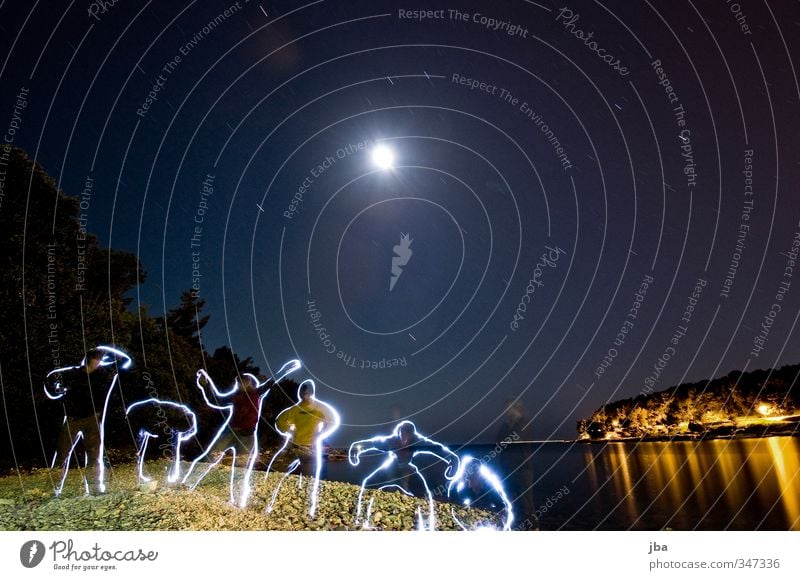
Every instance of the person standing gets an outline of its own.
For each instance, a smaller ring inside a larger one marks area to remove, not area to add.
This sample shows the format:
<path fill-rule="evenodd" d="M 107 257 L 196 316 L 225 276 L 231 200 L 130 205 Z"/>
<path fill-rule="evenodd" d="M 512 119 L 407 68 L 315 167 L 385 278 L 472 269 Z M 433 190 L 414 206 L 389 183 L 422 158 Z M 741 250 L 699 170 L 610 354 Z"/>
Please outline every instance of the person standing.
<path fill-rule="evenodd" d="M 88 351 L 80 365 L 55 369 L 49 372 L 44 383 L 44 390 L 49 399 L 62 401 L 64 409 L 64 417 L 51 467 L 61 466 L 61 475 L 55 491 L 56 497 L 61 495 L 72 457 L 81 444 L 83 448 L 86 471 L 93 463 L 92 491 L 84 472 L 83 476 L 86 495 L 105 493 L 105 437 L 104 426 L 110 398 L 118 380 L 118 370 L 128 370 L 132 364 L 131 358 L 123 352 L 112 347 L 98 346 Z"/>
<path fill-rule="evenodd" d="M 299 468 L 301 475 L 312 477 L 312 484 L 309 515 L 313 518 L 316 511 L 321 469 L 323 459 L 322 448 L 324 440 L 337 430 L 341 422 L 339 414 L 332 406 L 317 399 L 315 395 L 315 382 L 309 379 L 302 382 L 298 389 L 298 402 L 280 413 L 276 419 L 276 429 L 285 439 L 284 445 L 276 452 L 267 468 L 265 477 L 268 475 L 276 458 L 283 454 L 288 454 L 293 460 L 289 465 L 286 473 L 274 490 L 271 502 L 267 505 L 266 512 L 271 511 L 280 488 L 285 478 Z"/>
<path fill-rule="evenodd" d="M 418 455 L 431 455 L 441 460 L 447 464 L 444 475 L 448 481 L 454 479 L 459 472 L 460 457 L 446 446 L 419 433 L 412 421 L 404 420 L 397 424 L 390 434 L 352 442 L 348 451 L 348 458 L 351 465 L 358 467 L 362 453 L 373 451 L 380 452 L 386 455 L 386 459 L 373 471 L 363 479 L 358 495 L 355 520 L 356 525 L 361 524 L 362 505 L 367 487 L 384 477 L 391 476 L 390 482 L 380 484 L 379 489 L 395 488 L 412 497 L 409 485 L 414 480 L 423 490 L 428 506 L 427 522 L 420 511 L 417 516 L 419 529 L 434 530 L 436 525 L 433 495 L 426 479 L 413 461 Z M 363 521 L 364 528 L 370 526 L 369 513 Z"/>
<path fill-rule="evenodd" d="M 236 503 L 234 495 L 234 481 L 237 457 L 246 457 L 246 469 L 239 496 L 238 507 L 245 507 L 249 499 L 250 491 L 250 475 L 258 453 L 258 427 L 264 401 L 269 394 L 272 386 L 300 368 L 301 362 L 295 359 L 286 363 L 279 369 L 277 378 L 260 383 L 256 377 L 249 373 L 244 373 L 229 391 L 221 392 L 206 371 L 202 369 L 197 372 L 196 381 L 207 405 L 211 408 L 224 412 L 225 419 L 216 434 L 203 451 L 192 463 L 182 481 L 191 489 L 195 488 L 215 465 L 219 463 L 229 450 L 233 455 L 230 480 L 230 502 Z M 209 457 L 211 462 L 204 471 L 195 476 L 191 477 L 198 463 Z M 205 388 L 210 388 L 218 404 L 214 404 Z"/>

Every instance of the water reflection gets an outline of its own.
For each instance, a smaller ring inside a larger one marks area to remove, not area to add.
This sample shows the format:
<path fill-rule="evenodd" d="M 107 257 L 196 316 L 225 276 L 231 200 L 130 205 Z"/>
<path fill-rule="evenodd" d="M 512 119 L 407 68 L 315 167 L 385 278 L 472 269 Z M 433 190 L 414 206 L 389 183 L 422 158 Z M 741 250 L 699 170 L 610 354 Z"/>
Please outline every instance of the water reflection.
<path fill-rule="evenodd" d="M 584 479 L 589 487 L 589 499 L 572 519 L 579 522 L 597 518 L 594 527 L 607 527 L 641 529 L 800 529 L 800 439 L 793 437 L 775 437 L 763 439 L 718 440 L 703 442 L 677 441 L 673 442 L 611 443 L 603 447 L 600 453 L 584 452 Z"/>
<path fill-rule="evenodd" d="M 473 445 L 459 450 L 485 460 L 490 467 L 501 476 L 514 504 L 515 517 L 520 523 L 528 520 L 543 530 L 569 529 L 574 530 L 658 530 L 668 528 L 678 530 L 800 530 L 800 437 L 774 437 L 762 439 L 657 442 L 553 443 L 511 445 L 503 449 L 495 445 Z M 366 475 L 345 462 L 329 464 L 329 478 L 358 483 Z M 446 490 L 446 482 L 438 481 L 434 485 Z M 561 489 L 569 492 L 553 500 Z"/>

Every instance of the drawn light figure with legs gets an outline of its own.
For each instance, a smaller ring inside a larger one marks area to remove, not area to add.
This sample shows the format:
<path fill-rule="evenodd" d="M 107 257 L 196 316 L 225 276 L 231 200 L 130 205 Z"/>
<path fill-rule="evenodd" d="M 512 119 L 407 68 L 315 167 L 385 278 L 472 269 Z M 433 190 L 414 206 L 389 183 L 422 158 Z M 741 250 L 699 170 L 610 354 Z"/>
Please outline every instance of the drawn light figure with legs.
<path fill-rule="evenodd" d="M 164 401 L 154 398 L 132 403 L 126 410 L 126 415 L 130 423 L 138 433 L 139 439 L 137 450 L 138 459 L 137 468 L 140 483 L 146 483 L 153 480 L 144 473 L 144 466 L 149 440 L 159 438 L 159 433 L 168 435 L 172 439 L 169 444 L 173 454 L 173 462 L 167 477 L 167 482 L 174 483 L 180 479 L 181 453 L 182 444 L 192 438 L 197 432 L 197 421 L 195 413 L 187 406 L 170 401 Z"/>
<path fill-rule="evenodd" d="M 83 445 L 87 471 L 91 461 L 94 465 L 94 489 L 96 493 L 105 493 L 105 422 L 112 393 L 118 381 L 118 370 L 128 370 L 132 365 L 132 361 L 128 355 L 117 349 L 107 346 L 97 346 L 87 352 L 80 365 L 55 369 L 49 372 L 44 381 L 44 391 L 49 399 L 62 401 L 65 413 L 51 469 L 60 464 L 61 476 L 55 490 L 56 497 L 61 494 L 72 458 L 79 444 Z M 85 493 L 89 496 L 90 486 L 85 473 L 83 473 Z"/>
<path fill-rule="evenodd" d="M 276 419 L 276 428 L 284 438 L 284 443 L 271 459 L 264 477 L 268 476 L 276 459 L 281 455 L 288 454 L 294 458 L 274 490 L 270 501 L 266 508 L 267 513 L 271 512 L 281 487 L 287 476 L 299 468 L 301 474 L 312 477 L 309 514 L 313 518 L 316 512 L 323 455 L 322 450 L 324 440 L 337 430 L 341 422 L 339 414 L 333 407 L 317 399 L 315 395 L 315 382 L 309 379 L 300 384 L 298 391 L 298 403 L 282 411 Z"/>
<path fill-rule="evenodd" d="M 448 484 L 448 498 L 465 506 L 501 512 L 503 518 L 502 531 L 510 530 L 514 520 L 512 505 L 507 495 L 500 479 L 490 468 L 466 454 L 462 459 L 456 475 Z M 464 522 L 455 514 L 455 509 L 451 506 L 451 515 L 458 525 L 465 530 L 491 530 L 496 528 L 492 525 L 481 522 Z"/>
<path fill-rule="evenodd" d="M 360 455 L 371 450 L 386 453 L 386 459 L 362 481 L 357 501 L 355 523 L 359 526 L 366 487 L 381 477 L 394 476 L 392 483 L 380 485 L 379 490 L 395 488 L 409 496 L 414 496 L 408 488 L 410 481 L 415 480 L 422 485 L 428 505 L 428 515 L 426 523 L 420 510 L 418 510 L 418 529 L 435 530 L 435 516 L 433 496 L 426 480 L 417 466 L 413 463 L 413 459 L 419 455 L 425 454 L 434 456 L 448 464 L 445 474 L 446 479 L 451 480 L 457 475 L 459 468 L 459 457 L 447 447 L 420 434 L 411 420 L 398 423 L 391 434 L 358 441 L 351 444 L 348 455 L 350 463 L 354 466 L 360 465 Z M 363 527 L 369 527 L 369 512 L 363 521 Z"/>
<path fill-rule="evenodd" d="M 269 394 L 271 388 L 263 388 L 268 384 L 277 383 L 301 367 L 300 360 L 294 359 L 286 363 L 278 370 L 277 377 L 272 381 L 259 382 L 255 376 L 249 373 L 243 373 L 241 380 L 236 381 L 230 390 L 221 392 L 204 369 L 198 370 L 196 377 L 196 381 L 206 403 L 210 408 L 223 411 L 225 418 L 220 428 L 201 454 L 194 460 L 183 479 L 183 483 L 194 489 L 213 467 L 219 463 L 229 450 L 232 455 L 232 462 L 230 480 L 230 502 L 236 503 L 234 491 L 235 470 L 237 454 L 247 456 L 245 472 L 241 486 L 238 503 L 239 507 L 246 507 L 251 492 L 250 479 L 253 467 L 258 454 L 258 425 L 264 401 Z M 190 479 L 198 463 L 207 457 L 211 457 L 211 463 L 203 472 Z M 216 398 L 225 402 L 225 405 L 218 405 L 212 402 L 205 389 L 205 385 L 210 386 Z"/>

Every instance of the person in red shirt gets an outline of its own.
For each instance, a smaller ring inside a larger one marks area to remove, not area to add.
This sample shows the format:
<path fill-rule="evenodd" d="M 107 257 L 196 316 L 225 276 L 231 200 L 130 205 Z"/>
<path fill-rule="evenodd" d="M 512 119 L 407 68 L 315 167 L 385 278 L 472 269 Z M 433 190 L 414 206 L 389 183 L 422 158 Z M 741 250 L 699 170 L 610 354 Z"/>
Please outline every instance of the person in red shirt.
<path fill-rule="evenodd" d="M 354 466 L 359 466 L 361 455 L 367 452 L 379 452 L 386 455 L 386 459 L 373 471 L 363 479 L 358 496 L 355 522 L 358 526 L 361 521 L 362 506 L 366 489 L 374 483 L 380 482 L 379 490 L 395 488 L 412 497 L 409 485 L 413 480 L 423 489 L 428 505 L 427 522 L 420 511 L 417 516 L 420 529 L 435 529 L 435 516 L 433 495 L 423 474 L 413 462 L 416 457 L 423 454 L 433 456 L 446 463 L 445 478 L 449 481 L 455 478 L 459 472 L 460 458 L 446 446 L 419 433 L 412 421 L 404 420 L 397 424 L 391 434 L 356 441 L 351 444 L 348 453 L 349 463 Z M 363 522 L 363 527 L 370 527 L 369 511 Z M 381 477 L 391 476 L 391 481 L 382 483 Z"/>
<path fill-rule="evenodd" d="M 237 457 L 247 457 L 246 470 L 241 486 L 238 503 L 239 507 L 245 507 L 250 495 L 250 477 L 258 452 L 258 428 L 263 402 L 270 392 L 270 388 L 263 388 L 274 381 L 259 382 L 255 376 L 245 372 L 229 391 L 220 392 L 206 371 L 202 369 L 197 372 L 196 383 L 209 407 L 224 412 L 226 417 L 222 425 L 206 448 L 192 463 L 182 482 L 191 489 L 195 488 L 214 466 L 218 464 L 230 450 L 232 457 L 230 486 L 230 503 L 237 503 L 234 496 L 234 480 Z M 274 383 L 278 382 L 300 368 L 300 361 L 292 360 L 282 366 Z M 197 464 L 208 457 L 211 462 L 203 472 L 193 478 L 190 478 Z M 206 387 L 210 387 L 215 397 L 222 404 L 215 404 L 208 396 Z"/>

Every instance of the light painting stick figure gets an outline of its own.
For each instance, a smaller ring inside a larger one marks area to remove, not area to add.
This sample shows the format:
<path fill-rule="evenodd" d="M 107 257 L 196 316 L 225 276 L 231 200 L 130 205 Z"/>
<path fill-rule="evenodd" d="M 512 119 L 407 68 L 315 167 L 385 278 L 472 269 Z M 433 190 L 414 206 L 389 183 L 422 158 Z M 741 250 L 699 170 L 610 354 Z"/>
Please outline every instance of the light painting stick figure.
<path fill-rule="evenodd" d="M 392 469 L 399 475 L 397 480 L 403 482 L 412 477 L 420 481 L 424 489 L 429 508 L 427 525 L 424 524 L 421 512 L 418 513 L 418 529 L 434 530 L 435 526 L 435 516 L 433 496 L 425 478 L 413 462 L 414 457 L 423 454 L 433 455 L 449 464 L 444 476 L 449 480 L 453 479 L 459 471 L 459 457 L 447 447 L 420 434 L 411 420 L 398 423 L 392 433 L 386 436 L 378 436 L 352 443 L 349 449 L 348 456 L 350 463 L 355 466 L 359 465 L 361 454 L 367 451 L 377 451 L 385 453 L 387 457 L 381 465 L 364 478 L 358 495 L 355 524 L 359 525 L 361 515 L 363 499 L 366 488 L 377 475 L 385 471 L 384 476 L 390 474 Z M 409 496 L 414 496 L 405 486 L 398 483 L 382 484 L 378 489 L 395 488 Z M 429 449 L 424 447 L 434 447 L 441 451 L 441 455 Z M 365 527 L 369 526 L 368 517 L 364 522 Z M 417 446 L 416 451 L 411 448 Z"/>
<path fill-rule="evenodd" d="M 235 504 L 234 489 L 235 468 L 237 452 L 247 454 L 247 464 L 239 500 L 239 507 L 245 507 L 250 495 L 250 475 L 258 453 L 257 428 L 264 401 L 271 389 L 263 389 L 270 381 L 259 383 L 257 378 L 249 373 L 243 373 L 241 384 L 238 378 L 230 390 L 223 392 L 218 390 L 215 384 L 204 369 L 197 371 L 197 384 L 208 407 L 225 412 L 225 419 L 214 437 L 199 456 L 194 460 L 183 479 L 183 483 L 194 489 L 213 467 L 219 463 L 227 452 L 231 451 L 233 458 L 230 479 L 230 501 Z M 301 367 L 300 360 L 295 359 L 286 363 L 279 369 L 275 384 Z M 189 478 L 199 462 L 213 454 L 211 464 L 189 484 Z M 217 399 L 224 399 L 229 403 L 223 406 L 213 403 L 208 396 L 203 384 L 210 386 Z M 231 423 L 244 415 L 248 415 L 254 406 L 256 410 L 255 415 L 245 419 L 249 423 L 240 430 L 239 426 Z"/>
<path fill-rule="evenodd" d="M 55 490 L 56 497 L 60 495 L 64 485 L 72 456 L 78 444 L 82 441 L 84 445 L 87 469 L 90 460 L 95 463 L 94 487 L 98 493 L 105 493 L 105 434 L 104 427 L 111 395 L 118 381 L 118 370 L 128 370 L 132 365 L 131 357 L 119 350 L 108 346 L 98 346 L 88 351 L 79 365 L 54 369 L 47 374 L 44 383 L 44 391 L 49 399 L 63 401 L 65 413 L 56 451 L 51 468 L 61 459 L 61 478 Z M 89 484 L 84 473 L 85 494 L 89 494 Z M 102 399 L 102 408 L 98 409 L 98 401 Z"/>
<path fill-rule="evenodd" d="M 268 465 L 265 475 L 267 477 L 276 458 L 285 453 L 292 453 L 295 458 L 290 464 L 286 472 L 279 482 L 266 509 L 267 514 L 271 512 L 280 489 L 286 477 L 300 467 L 302 475 L 312 475 L 308 462 L 309 458 L 313 461 L 313 477 L 310 501 L 309 515 L 314 518 L 317 506 L 322 459 L 322 447 L 324 440 L 337 430 L 341 422 L 338 412 L 331 406 L 315 398 L 315 382 L 309 379 L 300 384 L 298 391 L 298 403 L 282 411 L 276 419 L 276 430 L 284 436 L 284 444 L 275 454 Z"/>
<path fill-rule="evenodd" d="M 183 428 L 177 428 L 173 425 L 169 425 L 166 429 L 173 437 L 174 455 L 174 460 L 167 479 L 172 484 L 180 478 L 181 451 L 182 444 L 192 438 L 197 432 L 197 421 L 195 413 L 187 406 L 170 401 L 164 401 L 154 398 L 132 403 L 126 410 L 126 415 L 131 421 L 131 414 L 141 411 L 153 410 L 153 414 L 161 412 L 164 418 L 156 421 L 155 425 L 147 424 L 139 424 L 138 434 L 140 438 L 140 443 L 137 450 L 138 459 L 137 468 L 140 483 L 151 482 L 151 478 L 145 475 L 143 466 L 146 456 L 149 439 L 159 437 L 157 431 L 166 431 L 161 424 L 166 421 L 164 410 L 168 409 L 182 416 Z"/>

